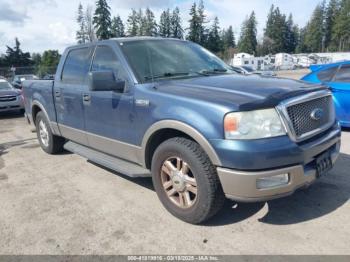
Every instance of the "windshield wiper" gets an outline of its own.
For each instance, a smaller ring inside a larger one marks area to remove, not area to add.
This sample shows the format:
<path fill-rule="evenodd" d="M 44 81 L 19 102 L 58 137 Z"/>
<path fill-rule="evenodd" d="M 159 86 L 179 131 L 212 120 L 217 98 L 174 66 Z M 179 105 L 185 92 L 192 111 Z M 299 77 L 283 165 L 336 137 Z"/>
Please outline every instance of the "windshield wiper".
<path fill-rule="evenodd" d="M 156 79 L 172 77 L 181 76 L 186 76 L 190 74 L 187 72 L 174 72 L 176 73 L 169 72 L 165 72 L 167 73 L 159 74 L 160 75 L 147 76 L 143 77 L 147 80 Z"/>
<path fill-rule="evenodd" d="M 216 69 L 205 70 L 205 69 L 198 72 L 196 73 L 201 74 L 207 76 L 209 75 L 216 74 L 224 73 L 228 71 L 227 69 L 221 68 L 214 68 Z"/>

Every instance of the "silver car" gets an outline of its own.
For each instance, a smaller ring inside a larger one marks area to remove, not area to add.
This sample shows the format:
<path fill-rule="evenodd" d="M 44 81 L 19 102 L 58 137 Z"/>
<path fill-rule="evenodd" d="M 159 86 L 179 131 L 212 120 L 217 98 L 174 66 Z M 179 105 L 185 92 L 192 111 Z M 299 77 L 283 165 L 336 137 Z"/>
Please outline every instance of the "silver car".
<path fill-rule="evenodd" d="M 23 98 L 21 94 L 21 91 L 14 88 L 13 87 L 9 82 L 4 79 L 0 79 L 0 112 L 14 111 L 17 110 L 24 112 L 24 109 Z"/>

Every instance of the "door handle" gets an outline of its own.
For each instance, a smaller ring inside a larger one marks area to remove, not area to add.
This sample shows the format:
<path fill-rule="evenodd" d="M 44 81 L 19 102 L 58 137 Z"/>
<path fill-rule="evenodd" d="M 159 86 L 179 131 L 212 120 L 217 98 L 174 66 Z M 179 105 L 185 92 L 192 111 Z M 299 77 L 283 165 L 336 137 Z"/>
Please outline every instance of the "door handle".
<path fill-rule="evenodd" d="M 58 91 L 53 92 L 55 93 L 55 97 L 59 98 L 60 96 L 61 98 L 61 93 L 62 92 Z"/>
<path fill-rule="evenodd" d="M 92 99 L 91 98 L 90 94 L 83 94 L 83 100 L 84 102 L 88 102 Z"/>

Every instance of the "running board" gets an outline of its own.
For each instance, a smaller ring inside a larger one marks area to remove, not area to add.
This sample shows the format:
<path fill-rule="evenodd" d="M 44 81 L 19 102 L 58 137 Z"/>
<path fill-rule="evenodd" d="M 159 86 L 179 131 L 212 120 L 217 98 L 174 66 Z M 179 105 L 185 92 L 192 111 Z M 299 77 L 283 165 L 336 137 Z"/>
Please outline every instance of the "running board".
<path fill-rule="evenodd" d="M 114 157 L 95 150 L 79 144 L 75 143 L 69 140 L 64 146 L 66 150 L 79 155 L 95 163 L 124 175 L 131 177 L 150 177 L 151 175 L 149 170 L 142 167 L 136 164 Z"/>

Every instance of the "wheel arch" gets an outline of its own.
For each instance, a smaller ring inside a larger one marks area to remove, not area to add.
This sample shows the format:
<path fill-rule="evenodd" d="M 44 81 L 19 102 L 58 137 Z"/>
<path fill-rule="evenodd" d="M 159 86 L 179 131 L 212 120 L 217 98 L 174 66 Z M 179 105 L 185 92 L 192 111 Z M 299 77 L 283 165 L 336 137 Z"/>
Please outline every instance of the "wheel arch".
<path fill-rule="evenodd" d="M 221 162 L 219 158 L 214 149 L 205 137 L 197 130 L 191 126 L 185 123 L 179 121 L 173 120 L 162 120 L 152 125 L 146 132 L 143 138 L 142 143 L 142 154 L 143 164 L 146 168 L 150 168 L 151 163 L 154 152 L 159 145 L 166 140 L 174 137 L 179 136 L 186 137 L 198 143 L 203 149 L 207 154 L 212 163 L 217 166 L 221 166 Z"/>

